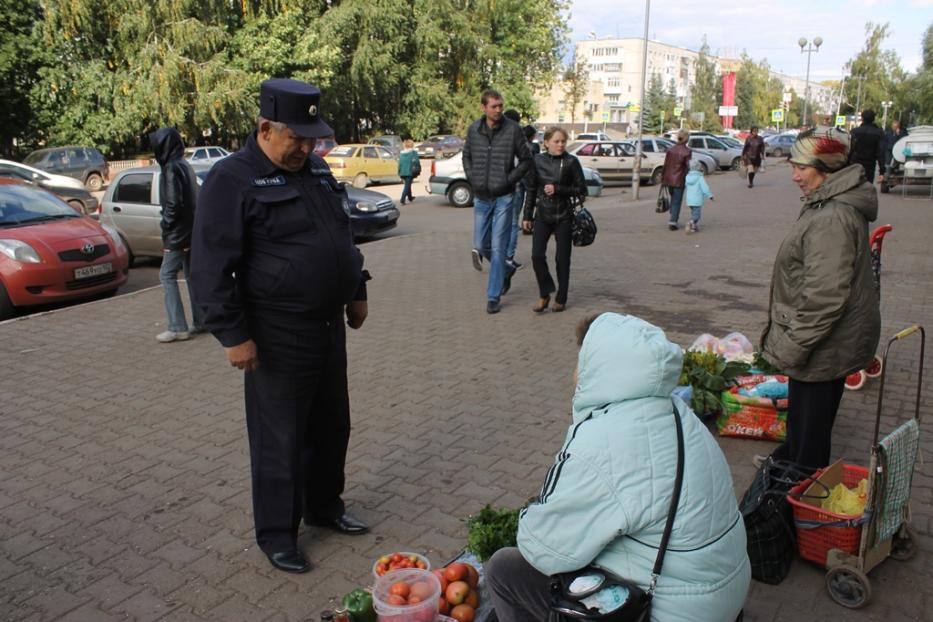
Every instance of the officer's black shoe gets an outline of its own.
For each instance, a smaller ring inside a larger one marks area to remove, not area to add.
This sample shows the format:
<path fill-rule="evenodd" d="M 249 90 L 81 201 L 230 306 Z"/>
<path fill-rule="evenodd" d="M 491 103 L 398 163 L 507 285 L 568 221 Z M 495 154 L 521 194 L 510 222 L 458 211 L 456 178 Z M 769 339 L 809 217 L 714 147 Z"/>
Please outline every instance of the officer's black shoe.
<path fill-rule="evenodd" d="M 283 571 L 293 573 L 304 573 L 310 571 L 312 566 L 302 553 L 295 549 L 287 551 L 283 551 L 274 553 L 266 553 L 271 564 L 276 568 Z"/>
<path fill-rule="evenodd" d="M 501 306 L 499 301 L 493 300 L 488 300 L 486 310 L 488 314 L 493 314 L 497 313 L 501 310 Z"/>
<path fill-rule="evenodd" d="M 344 513 L 343 515 L 334 518 L 326 519 L 318 519 L 304 520 L 308 524 L 333 530 L 348 535 L 357 535 L 365 533 L 369 531 L 369 527 L 363 522 L 348 514 Z"/>

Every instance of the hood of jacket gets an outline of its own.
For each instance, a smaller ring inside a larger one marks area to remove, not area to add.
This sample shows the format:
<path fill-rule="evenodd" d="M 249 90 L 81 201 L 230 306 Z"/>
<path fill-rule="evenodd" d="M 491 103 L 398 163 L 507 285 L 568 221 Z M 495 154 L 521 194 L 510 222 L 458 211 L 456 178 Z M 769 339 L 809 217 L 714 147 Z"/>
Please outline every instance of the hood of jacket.
<path fill-rule="evenodd" d="M 577 373 L 578 379 L 573 399 L 573 416 L 575 424 L 590 415 L 597 416 L 605 412 L 600 408 L 608 404 L 649 397 L 669 399 L 681 372 L 683 355 L 681 347 L 669 341 L 661 329 L 639 318 L 613 313 L 603 313 L 592 323 L 578 355 Z"/>
<path fill-rule="evenodd" d="M 685 178 L 685 182 L 686 186 L 693 186 L 699 184 L 703 177 L 703 174 L 699 171 L 690 171 Z"/>
<path fill-rule="evenodd" d="M 185 146 L 181 136 L 175 128 L 164 127 L 152 132 L 149 136 L 150 144 L 153 149 L 156 159 L 160 166 L 165 164 L 171 160 L 183 158 Z"/>
<path fill-rule="evenodd" d="M 877 193 L 873 185 L 866 181 L 862 164 L 852 164 L 827 176 L 821 186 L 811 195 L 805 198 L 804 210 L 832 199 L 851 206 L 863 215 L 869 223 L 877 220 L 878 210 L 878 202 Z"/>

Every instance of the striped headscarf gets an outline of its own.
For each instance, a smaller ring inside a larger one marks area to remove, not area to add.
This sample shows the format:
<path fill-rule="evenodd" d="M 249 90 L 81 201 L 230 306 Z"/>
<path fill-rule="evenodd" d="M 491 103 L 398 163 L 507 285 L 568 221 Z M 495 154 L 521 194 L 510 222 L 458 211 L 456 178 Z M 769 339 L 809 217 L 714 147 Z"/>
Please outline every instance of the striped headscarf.
<path fill-rule="evenodd" d="M 811 166 L 823 171 L 830 173 L 840 170 L 846 166 L 850 147 L 850 139 L 848 134 L 834 127 L 818 126 L 800 134 L 792 147 L 790 162 L 800 165 Z"/>

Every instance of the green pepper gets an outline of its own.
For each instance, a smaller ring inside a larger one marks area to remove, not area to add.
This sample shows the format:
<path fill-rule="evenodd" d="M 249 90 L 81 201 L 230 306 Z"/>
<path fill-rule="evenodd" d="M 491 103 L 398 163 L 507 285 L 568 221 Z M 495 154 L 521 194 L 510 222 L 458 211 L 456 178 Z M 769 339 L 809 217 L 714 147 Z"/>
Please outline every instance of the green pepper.
<path fill-rule="evenodd" d="M 372 594 L 361 587 L 344 596 L 342 603 L 347 609 L 351 617 L 354 622 L 377 622 L 377 617 L 374 608 Z"/>

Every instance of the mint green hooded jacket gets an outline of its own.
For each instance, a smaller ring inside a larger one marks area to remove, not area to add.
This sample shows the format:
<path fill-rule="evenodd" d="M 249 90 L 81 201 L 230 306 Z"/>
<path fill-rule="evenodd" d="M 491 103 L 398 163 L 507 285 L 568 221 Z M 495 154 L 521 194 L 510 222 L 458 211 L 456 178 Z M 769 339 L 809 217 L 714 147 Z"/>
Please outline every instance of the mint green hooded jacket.
<path fill-rule="evenodd" d="M 677 444 L 671 394 L 682 367 L 682 348 L 668 341 L 660 329 L 640 319 L 606 312 L 592 323 L 578 355 L 578 381 L 573 400 L 573 420 L 563 446 L 547 475 L 540 497 L 521 511 L 517 544 L 525 560 L 546 575 L 578 569 L 592 563 L 647 588 L 672 498 L 677 459 Z M 721 622 L 734 620 L 742 607 L 751 581 L 744 525 L 737 507 L 729 466 L 716 441 L 683 401 L 674 398 L 685 436 L 685 466 L 681 497 L 652 608 L 652 620 L 664 622 Z"/>

